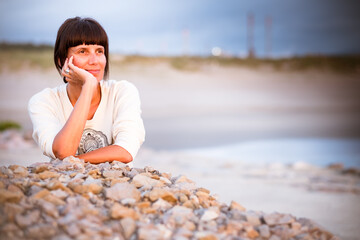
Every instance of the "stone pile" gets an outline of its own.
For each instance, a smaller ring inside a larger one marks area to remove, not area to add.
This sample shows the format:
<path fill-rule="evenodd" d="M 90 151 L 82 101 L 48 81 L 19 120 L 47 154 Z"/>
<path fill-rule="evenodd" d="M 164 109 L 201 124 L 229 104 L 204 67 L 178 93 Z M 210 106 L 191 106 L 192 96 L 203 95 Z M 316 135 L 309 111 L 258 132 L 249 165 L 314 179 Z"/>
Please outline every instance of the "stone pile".
<path fill-rule="evenodd" d="M 0 167 L 0 239 L 54 239 L 58 240 L 75 239 L 112 239 L 116 240 L 129 239 L 199 239 L 203 240 L 224 239 L 338 239 L 330 233 L 324 230 L 309 219 L 298 219 L 290 215 L 277 213 L 266 214 L 262 212 L 248 211 L 239 204 L 233 201 L 229 206 L 220 202 L 206 189 L 196 187 L 195 183 L 183 175 L 173 177 L 168 173 L 161 173 L 151 167 L 140 168 L 130 168 L 121 162 L 105 163 L 96 165 L 85 163 L 80 159 L 69 157 L 62 161 L 56 160 L 46 163 L 39 163 L 26 167 L 15 165 Z"/>

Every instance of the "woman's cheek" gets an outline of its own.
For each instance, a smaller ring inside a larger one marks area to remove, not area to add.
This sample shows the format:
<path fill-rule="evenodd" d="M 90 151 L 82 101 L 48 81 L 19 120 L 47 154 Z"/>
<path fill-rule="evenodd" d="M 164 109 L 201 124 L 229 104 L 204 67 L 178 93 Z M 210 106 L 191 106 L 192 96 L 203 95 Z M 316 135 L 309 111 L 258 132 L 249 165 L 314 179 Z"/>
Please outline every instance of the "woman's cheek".
<path fill-rule="evenodd" d="M 83 65 L 81 59 L 80 59 L 77 57 L 73 56 L 73 63 L 76 67 L 83 68 L 82 65 Z"/>

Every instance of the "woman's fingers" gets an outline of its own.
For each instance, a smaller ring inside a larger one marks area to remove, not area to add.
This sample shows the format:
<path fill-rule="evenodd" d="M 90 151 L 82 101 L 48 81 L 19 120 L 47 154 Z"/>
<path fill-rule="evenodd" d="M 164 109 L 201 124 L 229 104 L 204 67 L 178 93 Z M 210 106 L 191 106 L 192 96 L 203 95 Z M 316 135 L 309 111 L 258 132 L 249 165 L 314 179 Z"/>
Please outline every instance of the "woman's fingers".
<path fill-rule="evenodd" d="M 61 71 L 62 76 L 66 77 L 64 78 L 69 78 L 70 76 L 68 63 L 68 59 L 66 59 L 64 65 L 62 69 L 62 73 Z"/>
<path fill-rule="evenodd" d="M 78 68 L 73 64 L 73 57 L 72 55 L 68 61 L 68 67 L 69 69 L 74 71 L 76 69 L 74 68 Z"/>

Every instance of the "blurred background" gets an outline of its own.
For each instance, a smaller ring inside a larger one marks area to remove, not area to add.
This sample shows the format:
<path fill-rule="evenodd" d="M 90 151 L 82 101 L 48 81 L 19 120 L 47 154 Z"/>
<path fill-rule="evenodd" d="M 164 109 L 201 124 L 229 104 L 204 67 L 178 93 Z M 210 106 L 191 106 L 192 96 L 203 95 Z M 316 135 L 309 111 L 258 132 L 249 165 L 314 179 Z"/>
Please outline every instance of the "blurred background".
<path fill-rule="evenodd" d="M 147 131 L 147 139 L 144 146 L 156 149 L 196 149 L 197 153 L 205 154 L 215 148 L 222 154 L 230 152 L 233 157 L 255 161 L 280 161 L 291 162 L 301 160 L 323 165 L 333 162 L 341 162 L 349 166 L 360 166 L 360 98 L 359 89 L 360 17 L 358 13 L 360 4 L 355 1 L 340 2 L 335 0 L 303 1 L 298 0 L 289 2 L 281 0 L 265 1 L 190 1 L 172 2 L 157 0 L 147 3 L 138 0 L 129 2 L 119 1 L 63 1 L 57 4 L 50 1 L 12 1 L 2 0 L 0 5 L 1 79 L 0 119 L 18 122 L 26 130 L 32 130 L 26 111 L 27 100 L 35 93 L 46 87 L 54 87 L 62 83 L 54 68 L 51 55 L 58 28 L 67 18 L 76 16 L 93 17 L 103 25 L 108 34 L 110 42 L 111 64 L 110 78 L 119 80 L 124 79 L 134 82 L 140 90 L 143 106 L 143 116 Z"/>
<path fill-rule="evenodd" d="M 330 165 L 338 170 L 359 169 L 360 163 L 360 10 L 359 1 L 316 0 L 277 0 L 171 1 L 159 0 L 111 1 L 44 1 L 1 0 L 0 5 L 0 113 L 1 129 L 20 128 L 21 136 L 6 131 L 2 132 L 0 146 L 0 165 L 14 163 L 28 165 L 34 161 L 47 161 L 31 141 L 31 123 L 27 113 L 27 103 L 31 96 L 45 88 L 58 86 L 63 83 L 53 64 L 52 53 L 58 28 L 68 18 L 78 16 L 95 18 L 107 31 L 110 43 L 110 79 L 132 81 L 140 91 L 146 135 L 146 140 L 134 164 L 140 167 L 151 165 L 163 171 L 186 175 L 223 197 L 224 202 L 235 199 L 251 209 L 290 212 L 299 216 L 311 217 L 347 239 L 358 236 L 359 194 L 359 177 L 351 180 L 327 178 L 330 174 L 317 171 Z M 289 183 L 296 186 L 314 183 L 314 178 L 327 186 L 331 183 L 343 184 L 339 191 L 346 195 L 333 195 L 334 189 L 325 195 L 289 187 Z M 330 202 L 344 203 L 336 206 Z M 263 202 L 263 195 L 269 200 Z"/>

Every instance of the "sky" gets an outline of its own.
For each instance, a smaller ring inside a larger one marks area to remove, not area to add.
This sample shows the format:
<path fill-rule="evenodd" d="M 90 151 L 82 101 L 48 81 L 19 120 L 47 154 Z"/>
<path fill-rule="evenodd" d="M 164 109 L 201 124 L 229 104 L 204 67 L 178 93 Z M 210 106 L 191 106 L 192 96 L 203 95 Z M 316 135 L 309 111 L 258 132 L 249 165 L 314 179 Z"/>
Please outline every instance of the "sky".
<path fill-rule="evenodd" d="M 259 57 L 284 57 L 296 55 L 317 54 L 360 54 L 360 1 L 354 0 L 206 0 L 136 0 L 128 1 L 118 0 L 88 1 L 74 0 L 51 1 L 47 0 L 0 0 L 0 41 L 22 43 L 48 44 L 54 45 L 58 28 L 68 18 L 77 16 L 94 18 L 104 27 L 109 37 L 110 51 L 126 54 L 161 55 L 210 55 L 214 49 L 221 50 L 220 54 L 243 57 L 248 55 L 249 47 L 247 22 L 250 14 L 254 17 L 252 41 L 254 47 L 255 55 Z M 266 19 L 271 19 L 271 23 L 266 31 Z"/>

